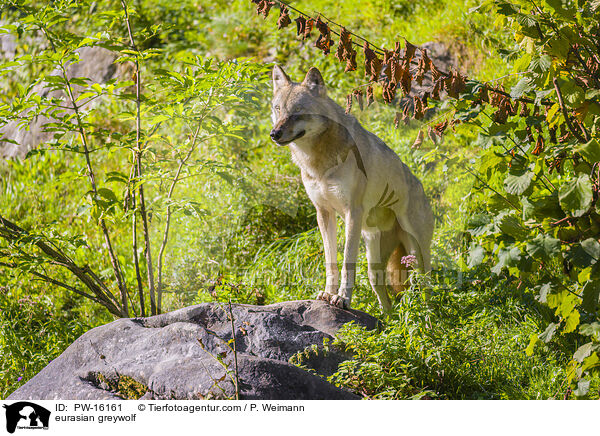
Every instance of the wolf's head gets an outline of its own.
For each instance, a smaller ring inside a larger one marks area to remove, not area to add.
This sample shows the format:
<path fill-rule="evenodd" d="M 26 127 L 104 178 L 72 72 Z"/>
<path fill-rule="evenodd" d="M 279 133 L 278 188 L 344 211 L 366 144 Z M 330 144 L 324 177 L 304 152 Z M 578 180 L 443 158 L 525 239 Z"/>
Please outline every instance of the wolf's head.
<path fill-rule="evenodd" d="M 331 117 L 331 101 L 327 96 L 326 88 L 321 74 L 318 69 L 313 67 L 309 69 L 303 83 L 292 82 L 280 66 L 275 66 L 272 73 L 273 85 L 272 116 L 273 128 L 270 134 L 273 141 L 280 145 L 285 145 L 303 138 L 308 139 L 324 132 L 328 127 Z"/>

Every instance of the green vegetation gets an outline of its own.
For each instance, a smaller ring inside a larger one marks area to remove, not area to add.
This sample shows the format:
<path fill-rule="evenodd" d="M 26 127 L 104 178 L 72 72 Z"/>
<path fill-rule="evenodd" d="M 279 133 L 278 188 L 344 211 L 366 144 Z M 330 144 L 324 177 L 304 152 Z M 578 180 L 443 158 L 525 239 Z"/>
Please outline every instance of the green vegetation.
<path fill-rule="evenodd" d="M 276 61 L 297 81 L 313 65 L 321 69 L 333 98 L 341 104 L 350 91 L 366 82 L 360 61 L 358 73 L 344 74 L 342 63 L 295 38 L 295 29 L 276 30 L 277 8 L 264 21 L 249 0 L 136 1 L 129 4 L 127 21 L 120 1 L 105 1 L 100 12 L 92 1 L 2 1 L 0 32 L 15 35 L 17 61 L 0 66 L 0 126 L 10 120 L 52 113 L 54 137 L 23 160 L 0 161 L 0 216 L 27 231 L 0 229 L 0 396 L 4 398 L 38 372 L 85 331 L 121 315 L 138 316 L 207 301 L 229 301 L 256 304 L 315 297 L 324 284 L 323 250 L 314 212 L 286 149 L 270 143 L 269 66 Z M 385 319 L 382 332 L 370 332 L 348 325 L 333 345 L 356 353 L 329 380 L 369 398 L 496 398 L 526 399 L 598 398 L 598 255 L 597 166 L 598 86 L 583 89 L 569 47 L 578 36 L 571 29 L 598 35 L 588 15 L 568 8 L 594 11 L 598 2 L 544 2 L 540 13 L 531 16 L 532 2 L 487 2 L 476 10 L 479 2 L 365 0 L 345 2 L 299 0 L 292 4 L 303 11 L 321 13 L 384 48 L 405 37 L 414 44 L 442 41 L 458 59 L 458 68 L 470 78 L 505 87 L 513 97 L 551 101 L 548 112 L 522 117 L 511 113 L 503 124 L 481 98 L 481 85 L 468 81 L 459 99 L 441 104 L 441 113 L 463 120 L 439 142 L 426 141 L 417 149 L 411 148 L 423 121 L 394 127 L 395 108 L 385 105 L 376 91 L 376 102 L 364 111 L 352 110 L 361 123 L 392 147 L 423 183 L 437 219 L 433 245 L 434 274 L 427 279 L 414 272 L 410 291 L 396 301 L 394 315 L 384 318 L 368 283 L 365 264 L 359 265 L 353 307 Z M 76 48 L 101 45 L 120 59 L 122 73 L 104 85 L 50 74 L 77 58 Z M 579 119 L 590 137 L 582 143 L 572 134 L 561 143 L 551 144 L 549 127 L 560 126 L 567 121 L 553 90 L 555 77 L 563 91 L 567 114 L 585 107 Z M 29 93 L 29 85 L 42 78 L 59 91 L 78 85 L 85 97 L 74 101 Z M 41 244 L 54 248 L 69 260 L 61 262 L 40 250 Z M 132 398 L 143 394 L 143 387 L 120 382 Z M 547 166 L 561 156 L 565 164 L 551 173 Z M 77 104 L 80 118 L 58 108 Z M 424 302 L 420 291 L 427 286 L 433 291 L 430 301 Z M 112 256 L 106 245 L 107 232 L 114 251 Z M 99 105 L 84 105 L 85 99 L 99 100 Z M 541 135 L 546 150 L 535 149 Z M 90 165 L 95 175 L 96 187 L 90 183 Z M 150 247 L 151 261 L 145 251 L 145 235 Z"/>

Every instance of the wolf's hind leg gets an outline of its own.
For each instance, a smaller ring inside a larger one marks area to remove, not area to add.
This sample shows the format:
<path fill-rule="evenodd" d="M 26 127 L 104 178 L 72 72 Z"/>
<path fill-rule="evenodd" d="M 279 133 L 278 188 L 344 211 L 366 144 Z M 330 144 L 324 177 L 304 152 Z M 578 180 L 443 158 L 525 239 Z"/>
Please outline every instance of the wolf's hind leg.
<path fill-rule="evenodd" d="M 339 285 L 339 272 L 337 264 L 337 249 L 336 226 L 336 216 L 334 211 L 325 209 L 317 206 L 317 220 L 324 246 L 326 274 L 326 283 L 325 290 L 320 292 L 317 296 L 317 299 L 325 300 L 329 302 L 336 293 Z"/>

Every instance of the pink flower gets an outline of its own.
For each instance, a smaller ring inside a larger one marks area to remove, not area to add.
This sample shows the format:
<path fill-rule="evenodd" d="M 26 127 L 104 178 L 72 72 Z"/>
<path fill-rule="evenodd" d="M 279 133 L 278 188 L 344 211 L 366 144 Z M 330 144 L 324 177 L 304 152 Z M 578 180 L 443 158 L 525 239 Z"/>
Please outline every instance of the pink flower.
<path fill-rule="evenodd" d="M 400 262 L 406 266 L 408 268 L 410 268 L 414 266 L 417 262 L 416 256 L 412 255 L 409 255 L 402 257 Z"/>

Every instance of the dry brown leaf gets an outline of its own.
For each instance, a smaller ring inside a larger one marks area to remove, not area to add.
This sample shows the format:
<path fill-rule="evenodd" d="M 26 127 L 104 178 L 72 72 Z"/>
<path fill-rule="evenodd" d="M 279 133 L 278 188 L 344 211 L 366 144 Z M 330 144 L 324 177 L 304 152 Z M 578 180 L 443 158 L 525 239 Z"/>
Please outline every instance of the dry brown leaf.
<path fill-rule="evenodd" d="M 439 137 L 436 132 L 432 126 L 429 126 L 428 128 L 427 135 L 430 140 L 435 144 L 438 142 L 439 138 Z"/>
<path fill-rule="evenodd" d="M 402 69 L 402 74 L 400 79 L 400 83 L 403 94 L 406 96 L 410 93 L 412 77 L 411 76 L 408 68 L 404 68 L 404 65 Z"/>
<path fill-rule="evenodd" d="M 392 102 L 395 96 L 396 90 L 396 85 L 393 83 L 388 81 L 388 82 L 382 84 L 383 92 L 383 98 L 386 103 L 389 104 Z"/>
<path fill-rule="evenodd" d="M 430 66 L 430 70 L 432 75 L 432 80 L 435 82 L 441 79 L 443 76 L 442 72 L 431 62 Z"/>
<path fill-rule="evenodd" d="M 281 7 L 281 8 L 279 17 L 277 23 L 278 29 L 281 29 L 287 27 L 291 22 L 288 9 L 284 6 Z"/>
<path fill-rule="evenodd" d="M 350 113 L 352 106 L 352 94 L 348 94 L 346 98 L 346 107 L 345 112 L 346 114 Z"/>
<path fill-rule="evenodd" d="M 420 86 L 422 82 L 426 73 L 430 68 L 431 61 L 428 57 L 426 49 L 421 49 L 421 55 L 418 62 L 417 69 L 414 78 Z"/>
<path fill-rule="evenodd" d="M 340 38 L 338 46 L 335 55 L 337 59 L 341 62 L 346 61 L 345 72 L 355 71 L 357 67 L 356 58 L 356 51 L 353 46 L 351 38 L 351 34 L 346 29 L 342 27 L 340 31 Z"/>
<path fill-rule="evenodd" d="M 366 98 L 367 102 L 366 101 L 367 107 L 374 101 L 373 88 L 370 84 L 367 88 L 366 94 Z"/>
<path fill-rule="evenodd" d="M 314 19 L 309 19 L 307 20 L 301 16 L 295 19 L 297 26 L 297 36 L 301 36 L 303 40 L 310 37 L 310 34 L 314 24 Z"/>
<path fill-rule="evenodd" d="M 501 104 L 493 115 L 493 121 L 497 123 L 502 124 L 506 123 L 509 114 L 508 113 L 508 106 L 505 104 Z"/>
<path fill-rule="evenodd" d="M 390 79 L 394 84 L 398 84 L 401 80 L 403 75 L 403 71 L 402 67 L 400 63 L 394 59 L 392 62 L 391 67 L 391 75 Z"/>
<path fill-rule="evenodd" d="M 413 149 L 417 149 L 420 148 L 424 138 L 424 135 L 422 130 L 419 130 L 419 131 L 415 140 L 411 148 Z"/>
<path fill-rule="evenodd" d="M 359 105 L 360 110 L 362 111 L 364 106 L 363 103 L 363 91 L 359 89 L 355 89 L 353 92 L 353 94 L 357 101 Z"/>
<path fill-rule="evenodd" d="M 390 80 L 392 79 L 392 63 L 394 62 L 394 58 L 395 54 L 394 51 L 386 50 L 384 50 L 384 56 L 383 60 L 384 68 L 384 73 L 386 77 Z"/>
<path fill-rule="evenodd" d="M 344 71 L 347 72 L 355 71 L 357 68 L 356 55 L 356 51 L 353 51 L 351 55 L 347 60 L 346 66 Z"/>
<path fill-rule="evenodd" d="M 409 105 L 408 102 L 404 105 L 403 110 L 402 119 L 407 125 L 410 121 L 411 116 L 410 103 Z"/>
<path fill-rule="evenodd" d="M 442 86 L 442 80 L 439 80 L 435 82 L 430 94 L 431 98 L 435 99 L 436 100 L 440 100 L 440 93 Z"/>
<path fill-rule="evenodd" d="M 404 69 L 408 69 L 414 57 L 415 53 L 417 47 L 413 45 L 410 43 L 405 39 L 405 49 L 403 63 L 403 67 Z"/>
<path fill-rule="evenodd" d="M 535 148 L 534 149 L 532 152 L 533 155 L 538 156 L 543 152 L 544 148 L 545 145 L 543 136 L 540 134 L 537 139 Z"/>
<path fill-rule="evenodd" d="M 369 49 L 369 44 L 365 41 L 363 46 L 363 50 L 365 58 L 365 73 L 369 80 L 373 81 L 377 81 L 381 72 L 382 68 L 382 61 L 377 56 L 375 52 L 370 48 Z"/>
<path fill-rule="evenodd" d="M 319 18 L 318 18 L 315 24 L 320 33 L 320 34 L 315 44 L 316 47 L 323 51 L 324 54 L 327 55 L 330 53 L 330 49 L 333 44 L 331 37 L 331 33 L 328 25 Z"/>
<path fill-rule="evenodd" d="M 448 126 L 448 120 L 445 120 L 432 126 L 438 136 L 442 137 L 445 131 Z"/>
<path fill-rule="evenodd" d="M 479 99 L 480 97 L 481 101 L 489 103 L 490 101 L 490 99 L 487 85 L 484 85 L 481 90 L 479 94 Z"/>
<path fill-rule="evenodd" d="M 297 28 L 297 36 L 304 36 L 306 28 L 306 19 L 302 16 L 300 16 L 294 20 L 296 22 Z"/>
<path fill-rule="evenodd" d="M 425 106 L 424 108 L 423 102 L 419 96 L 414 96 L 413 99 L 414 107 L 414 111 L 413 118 L 420 120 L 424 118 L 424 114 Z"/>
<path fill-rule="evenodd" d="M 548 128 L 549 133 L 550 141 L 555 144 L 557 143 L 557 137 L 556 135 L 557 131 L 557 127 L 555 126 L 553 126 Z"/>
<path fill-rule="evenodd" d="M 465 76 L 461 75 L 457 70 L 452 70 L 450 75 L 444 79 L 444 88 L 450 97 L 457 99 L 459 95 L 464 89 L 465 87 Z"/>
<path fill-rule="evenodd" d="M 507 98 L 505 95 L 496 91 L 503 91 L 502 87 L 498 87 L 500 88 L 490 88 L 489 91 L 489 101 L 490 105 L 497 107 L 501 107 L 503 100 Z"/>
<path fill-rule="evenodd" d="M 275 2 L 266 0 L 261 0 L 257 5 L 257 14 L 262 14 L 266 20 L 267 16 L 268 17 L 270 9 L 275 5 Z"/>

